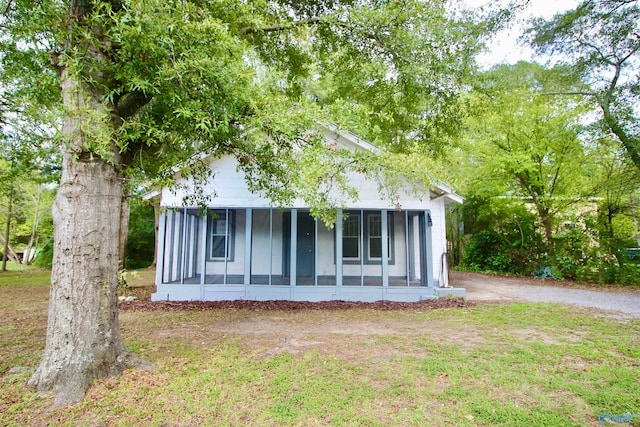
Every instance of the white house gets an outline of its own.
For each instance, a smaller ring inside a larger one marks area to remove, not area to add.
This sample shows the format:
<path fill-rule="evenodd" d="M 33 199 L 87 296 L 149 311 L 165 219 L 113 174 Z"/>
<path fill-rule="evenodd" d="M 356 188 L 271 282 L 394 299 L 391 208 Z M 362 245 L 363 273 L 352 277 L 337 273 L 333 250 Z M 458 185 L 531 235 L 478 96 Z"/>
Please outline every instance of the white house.
<path fill-rule="evenodd" d="M 155 193 L 163 208 L 160 221 L 157 255 L 156 291 L 151 300 L 289 300 L 312 301 L 330 300 L 375 301 L 379 300 L 414 301 L 445 295 L 465 296 L 465 289 L 445 288 L 447 275 L 445 221 L 445 204 L 463 202 L 448 186 L 441 184 L 425 190 L 423 200 L 400 193 L 401 211 L 378 195 L 377 184 L 357 174 L 351 177 L 359 190 L 359 201 L 346 210 L 340 211 L 333 229 L 314 219 L 302 204 L 283 208 L 272 208 L 268 200 L 248 190 L 243 174 L 231 156 L 211 160 L 210 166 L 216 173 L 215 197 L 207 215 L 202 215 L 199 208 L 183 206 L 185 191 L 165 188 Z M 370 150 L 376 147 L 354 135 L 329 128 L 325 130 L 327 142 L 353 150 Z M 214 189 L 206 184 L 205 193 L 214 194 Z"/>

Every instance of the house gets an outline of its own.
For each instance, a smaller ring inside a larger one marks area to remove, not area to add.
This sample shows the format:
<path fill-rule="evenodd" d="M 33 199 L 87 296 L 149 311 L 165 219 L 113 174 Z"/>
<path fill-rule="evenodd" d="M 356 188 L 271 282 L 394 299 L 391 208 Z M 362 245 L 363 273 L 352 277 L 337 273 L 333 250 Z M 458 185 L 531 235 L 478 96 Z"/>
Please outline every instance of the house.
<path fill-rule="evenodd" d="M 380 199 L 376 184 L 359 175 L 352 178 L 359 189 L 359 201 L 338 214 L 335 226 L 331 229 L 311 216 L 308 209 L 301 204 L 283 208 L 271 207 L 269 200 L 250 192 L 234 158 L 227 156 L 209 161 L 216 174 L 215 197 L 205 216 L 199 208 L 182 206 L 186 190 L 165 188 L 150 196 L 159 197 L 163 209 L 160 219 L 157 254 L 156 290 L 151 300 L 289 300 L 312 301 L 332 300 L 373 301 L 381 300 L 414 301 L 445 295 L 465 296 L 465 290 L 445 287 L 447 278 L 445 220 L 445 204 L 461 203 L 463 199 L 442 183 L 424 191 L 424 201 L 400 193 L 401 212 L 389 201 Z M 327 142 L 353 150 L 373 150 L 374 146 L 352 134 L 327 127 L 325 131 Z M 205 184 L 204 191 L 213 194 L 212 184 Z"/>

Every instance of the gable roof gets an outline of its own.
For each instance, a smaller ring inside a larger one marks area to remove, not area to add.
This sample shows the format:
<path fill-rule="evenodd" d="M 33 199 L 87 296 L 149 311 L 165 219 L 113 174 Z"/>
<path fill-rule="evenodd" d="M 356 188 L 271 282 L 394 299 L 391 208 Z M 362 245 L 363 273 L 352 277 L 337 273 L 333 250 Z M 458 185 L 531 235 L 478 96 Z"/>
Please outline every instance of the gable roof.
<path fill-rule="evenodd" d="M 326 132 L 333 134 L 333 139 L 338 143 L 342 143 L 345 147 L 365 151 L 370 151 L 378 153 L 385 150 L 351 132 L 339 128 L 336 124 L 330 123 L 324 123 L 319 126 L 324 128 Z M 430 200 L 433 201 L 444 199 L 445 205 L 453 203 L 463 203 L 465 198 L 455 193 L 451 187 L 443 182 L 439 182 L 430 186 L 429 192 Z M 140 197 L 144 200 L 149 200 L 160 196 L 162 191 L 154 189 L 149 191 Z M 214 155 L 211 153 L 207 154 L 201 153 L 195 156 L 199 159 L 203 159 Z"/>

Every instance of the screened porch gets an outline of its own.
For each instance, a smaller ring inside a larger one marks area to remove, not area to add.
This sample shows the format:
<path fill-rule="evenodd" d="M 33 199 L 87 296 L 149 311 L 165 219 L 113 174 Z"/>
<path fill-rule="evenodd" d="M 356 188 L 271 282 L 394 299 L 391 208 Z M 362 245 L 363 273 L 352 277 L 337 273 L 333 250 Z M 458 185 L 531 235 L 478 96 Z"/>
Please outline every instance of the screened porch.
<path fill-rule="evenodd" d="M 330 229 L 322 221 L 316 221 L 305 209 L 245 208 L 211 208 L 204 213 L 196 208 L 165 209 L 160 221 L 158 269 L 157 283 L 161 294 L 161 285 L 170 285 L 175 294 L 175 286 L 189 287 L 198 284 L 202 292 L 186 292 L 190 299 L 226 299 L 231 297 L 254 299 L 300 299 L 305 294 L 311 299 L 328 299 L 341 297 L 335 288 L 344 288 L 361 296 L 374 289 L 415 288 L 433 286 L 429 267 L 431 260 L 431 219 L 429 211 L 355 210 L 338 211 L 336 225 Z M 370 298 L 385 299 L 385 294 L 373 291 Z M 295 297 L 293 288 L 300 289 Z"/>

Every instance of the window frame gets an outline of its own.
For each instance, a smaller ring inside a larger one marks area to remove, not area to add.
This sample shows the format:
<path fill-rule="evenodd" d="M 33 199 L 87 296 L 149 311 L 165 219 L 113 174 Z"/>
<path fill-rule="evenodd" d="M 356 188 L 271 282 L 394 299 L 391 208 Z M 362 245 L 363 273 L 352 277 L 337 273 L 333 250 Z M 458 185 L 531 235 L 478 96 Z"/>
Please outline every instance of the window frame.
<path fill-rule="evenodd" d="M 361 237 L 361 216 L 359 211 L 357 215 L 352 213 L 348 213 L 348 217 L 343 220 L 342 239 L 343 257 L 343 261 L 355 262 L 359 263 L 361 259 L 362 246 Z M 357 256 L 345 256 L 344 250 L 345 246 L 344 244 L 345 238 L 350 239 L 355 239 L 357 242 Z M 351 219 L 351 220 L 355 219 L 356 231 L 355 236 L 353 235 L 345 236 L 345 223 Z"/>
<path fill-rule="evenodd" d="M 371 257 L 369 244 L 370 240 L 369 218 L 377 216 L 381 219 L 382 211 L 359 211 L 348 210 L 344 212 L 350 216 L 357 216 L 358 220 L 358 258 L 349 257 L 345 257 L 343 251 L 342 263 L 345 265 L 361 264 L 368 265 L 379 265 L 382 261 L 382 257 Z M 387 265 L 395 265 L 395 257 L 394 217 L 393 212 L 387 211 L 388 220 L 387 221 L 388 256 Z M 344 252 L 344 223 L 347 220 L 343 220 L 343 230 L 342 243 Z M 364 259 L 361 259 L 362 255 L 364 255 Z"/>
<path fill-rule="evenodd" d="M 212 262 L 233 262 L 235 253 L 235 225 L 236 213 L 235 209 L 209 209 L 209 213 L 207 216 L 207 251 L 206 253 L 207 261 Z M 218 257 L 214 257 L 212 252 L 214 248 L 213 239 L 217 236 L 225 236 L 226 256 Z M 227 224 L 224 235 L 219 233 L 214 234 L 214 221 L 216 221 L 222 217 L 225 219 Z"/>

